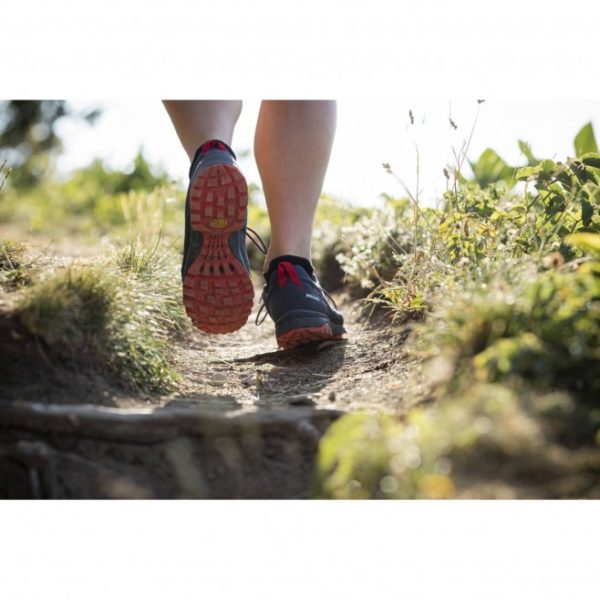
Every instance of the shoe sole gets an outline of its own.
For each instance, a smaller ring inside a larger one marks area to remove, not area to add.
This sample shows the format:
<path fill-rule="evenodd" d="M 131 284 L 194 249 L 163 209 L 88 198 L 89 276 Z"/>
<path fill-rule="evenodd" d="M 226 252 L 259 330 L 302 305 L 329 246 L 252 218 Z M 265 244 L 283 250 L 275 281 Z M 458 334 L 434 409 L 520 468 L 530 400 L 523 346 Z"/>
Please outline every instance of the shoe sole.
<path fill-rule="evenodd" d="M 245 324 L 252 310 L 254 293 L 252 281 L 244 266 L 232 253 L 228 241 L 231 234 L 242 230 L 247 214 L 248 190 L 245 178 L 234 165 L 212 165 L 202 172 L 191 186 L 189 204 L 191 228 L 202 234 L 202 245 L 198 254 L 186 272 L 183 282 L 183 301 L 188 315 L 196 327 L 206 332 L 220 334 L 236 331 Z"/>
<path fill-rule="evenodd" d="M 292 349 L 305 344 L 329 340 L 340 341 L 348 338 L 345 334 L 338 334 L 334 335 L 330 325 L 326 323 L 316 327 L 306 327 L 294 329 L 287 332 L 276 337 L 278 346 L 287 350 Z"/>

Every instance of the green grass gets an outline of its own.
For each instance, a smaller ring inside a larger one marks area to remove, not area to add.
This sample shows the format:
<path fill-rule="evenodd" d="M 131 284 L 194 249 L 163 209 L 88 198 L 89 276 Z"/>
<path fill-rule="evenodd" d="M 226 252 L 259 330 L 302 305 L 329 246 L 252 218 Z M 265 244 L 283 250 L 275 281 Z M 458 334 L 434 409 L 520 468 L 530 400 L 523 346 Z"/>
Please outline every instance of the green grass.
<path fill-rule="evenodd" d="M 86 364 L 105 373 L 117 383 L 128 388 L 153 392 L 166 392 L 175 388 L 177 381 L 171 358 L 171 342 L 174 336 L 186 329 L 187 321 L 181 302 L 176 256 L 171 249 L 159 246 L 160 240 L 148 248 L 136 240 L 116 250 L 113 259 L 100 261 L 90 266 L 73 266 L 58 270 L 27 290 L 17 302 L 16 313 L 30 334 L 39 340 L 53 356 Z"/>
<path fill-rule="evenodd" d="M 149 280 L 164 271 L 168 266 L 170 258 L 169 254 L 162 251 L 161 246 L 161 236 L 158 236 L 154 245 L 149 247 L 144 245 L 139 237 L 130 239 L 123 245 L 115 249 L 113 256 L 113 260 L 115 264 L 122 272 L 131 274 L 137 278 Z"/>
<path fill-rule="evenodd" d="M 16 242 L 9 240 L 0 242 L 0 271 L 4 272 L 16 269 L 23 265 L 25 246 L 22 242 Z"/>
<path fill-rule="evenodd" d="M 34 276 L 33 263 L 26 257 L 25 246 L 22 242 L 16 242 L 9 240 L 4 241 L 0 241 L 0 289 L 7 291 L 14 290 L 32 283 Z"/>

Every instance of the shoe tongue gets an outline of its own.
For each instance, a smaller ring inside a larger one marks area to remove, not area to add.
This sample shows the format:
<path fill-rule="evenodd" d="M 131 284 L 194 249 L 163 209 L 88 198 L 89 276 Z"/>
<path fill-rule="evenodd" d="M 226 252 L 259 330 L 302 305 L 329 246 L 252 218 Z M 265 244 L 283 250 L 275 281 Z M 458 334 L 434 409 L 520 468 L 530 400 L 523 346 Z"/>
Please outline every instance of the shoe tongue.
<path fill-rule="evenodd" d="M 312 277 L 314 270 L 310 262 L 305 258 L 292 255 L 282 255 L 271 260 L 268 271 L 264 275 L 267 284 L 269 284 L 271 277 L 276 270 L 279 264 L 283 262 L 288 262 L 293 265 L 302 267 L 308 274 L 308 275 Z"/>

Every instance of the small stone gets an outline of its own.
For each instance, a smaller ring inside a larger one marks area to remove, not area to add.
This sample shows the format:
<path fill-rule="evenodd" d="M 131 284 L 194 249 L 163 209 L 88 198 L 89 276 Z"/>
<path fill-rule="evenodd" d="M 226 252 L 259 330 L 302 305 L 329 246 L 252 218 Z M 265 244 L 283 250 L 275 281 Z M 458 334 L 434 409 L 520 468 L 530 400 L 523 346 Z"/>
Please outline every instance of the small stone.
<path fill-rule="evenodd" d="M 302 440 L 316 444 L 320 438 L 320 434 L 317 428 L 309 421 L 300 421 L 296 426 L 296 430 L 299 436 Z"/>
<path fill-rule="evenodd" d="M 316 404 L 310 396 L 304 395 L 298 395 L 296 396 L 292 396 L 287 398 L 288 404 L 294 406 L 315 406 Z"/>

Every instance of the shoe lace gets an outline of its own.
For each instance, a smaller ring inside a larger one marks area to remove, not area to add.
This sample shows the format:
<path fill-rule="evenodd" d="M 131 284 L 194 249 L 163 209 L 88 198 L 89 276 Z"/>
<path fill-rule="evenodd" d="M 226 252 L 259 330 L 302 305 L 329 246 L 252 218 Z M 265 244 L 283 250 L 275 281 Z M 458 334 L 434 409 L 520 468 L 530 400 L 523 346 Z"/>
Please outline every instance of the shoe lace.
<path fill-rule="evenodd" d="M 246 236 L 262 254 L 267 255 L 267 248 L 266 244 L 260 235 L 253 229 L 247 226 L 246 229 Z M 256 325 L 260 325 L 266 318 L 267 314 L 269 314 L 266 301 L 267 297 L 266 286 L 262 293 L 258 312 L 255 321 Z M 266 310 L 266 313 L 262 313 Z M 260 320 L 262 314 L 262 319 Z"/>
<path fill-rule="evenodd" d="M 255 245 L 262 254 L 267 255 L 267 248 L 266 244 L 259 234 L 256 231 L 249 227 L 246 227 L 246 235 L 251 242 Z"/>
<path fill-rule="evenodd" d="M 326 297 L 333 305 L 336 310 L 338 309 L 337 305 L 335 301 L 331 295 L 323 288 L 321 286 L 321 289 Z"/>
<path fill-rule="evenodd" d="M 266 318 L 270 313 L 268 307 L 268 295 L 267 286 L 265 286 L 262 292 L 258 311 L 255 319 L 255 323 L 258 327 L 263 323 Z"/>
<path fill-rule="evenodd" d="M 278 282 L 280 288 L 284 286 L 286 281 L 286 277 L 290 277 L 293 283 L 302 288 L 302 285 L 295 270 L 290 262 L 285 261 L 278 264 L 277 268 Z M 270 288 L 270 286 L 266 285 L 265 286 L 262 293 L 258 312 L 254 323 L 258 326 L 262 324 L 270 312 L 268 308 L 268 299 Z"/>

